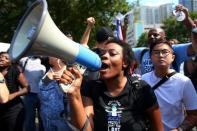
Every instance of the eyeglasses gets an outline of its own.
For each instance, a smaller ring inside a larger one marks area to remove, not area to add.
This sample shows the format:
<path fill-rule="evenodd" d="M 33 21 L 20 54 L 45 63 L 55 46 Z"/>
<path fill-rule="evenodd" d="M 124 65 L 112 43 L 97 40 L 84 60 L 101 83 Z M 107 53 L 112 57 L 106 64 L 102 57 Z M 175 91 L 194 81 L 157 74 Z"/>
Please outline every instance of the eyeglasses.
<path fill-rule="evenodd" d="M 167 57 L 170 53 L 174 53 L 173 52 L 166 49 L 162 49 L 164 50 L 153 50 L 151 54 L 158 57 L 160 56 L 161 53 L 163 57 Z"/>
<path fill-rule="evenodd" d="M 100 56 L 100 57 L 104 55 L 108 52 L 110 56 L 113 56 L 121 53 L 119 52 L 114 49 L 103 49 L 99 48 L 95 48 L 91 50 Z"/>

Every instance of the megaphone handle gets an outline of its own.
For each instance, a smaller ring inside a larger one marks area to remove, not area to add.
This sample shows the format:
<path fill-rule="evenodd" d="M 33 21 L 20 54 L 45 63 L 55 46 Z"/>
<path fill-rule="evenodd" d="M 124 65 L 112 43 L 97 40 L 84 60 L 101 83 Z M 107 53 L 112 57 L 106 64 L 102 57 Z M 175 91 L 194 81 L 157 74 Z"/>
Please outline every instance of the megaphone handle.
<path fill-rule="evenodd" d="M 67 90 L 71 87 L 72 83 L 70 84 L 66 84 L 60 83 L 60 85 L 59 83 L 60 87 L 65 93 L 69 91 Z M 87 68 L 86 67 L 79 64 L 76 65 L 76 66 L 78 70 L 79 70 L 81 74 L 85 74 L 84 73 Z M 75 77 L 74 75 L 73 77 Z"/>

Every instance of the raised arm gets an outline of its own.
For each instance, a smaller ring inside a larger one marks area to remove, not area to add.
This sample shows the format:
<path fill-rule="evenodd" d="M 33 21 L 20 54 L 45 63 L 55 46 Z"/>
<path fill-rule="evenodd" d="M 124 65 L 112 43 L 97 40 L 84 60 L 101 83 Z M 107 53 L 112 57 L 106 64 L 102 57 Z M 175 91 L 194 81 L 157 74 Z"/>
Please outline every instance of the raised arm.
<path fill-rule="evenodd" d="M 176 8 L 177 11 L 183 11 L 185 13 L 186 17 L 184 21 L 183 22 L 183 23 L 186 27 L 188 29 L 193 33 L 191 33 L 192 43 L 191 47 L 190 45 L 187 51 L 188 56 L 194 56 L 197 52 L 197 31 L 196 33 L 192 32 L 192 29 L 196 28 L 197 26 L 196 27 L 197 23 L 197 20 L 194 21 L 190 18 L 189 13 L 187 8 L 182 5 L 177 5 Z"/>
<path fill-rule="evenodd" d="M 176 10 L 179 11 L 183 11 L 186 17 L 183 21 L 183 22 L 187 29 L 191 30 L 192 29 L 196 27 L 196 26 L 191 18 L 190 19 L 189 13 L 187 8 L 180 4 L 176 6 Z"/>
<path fill-rule="evenodd" d="M 6 103 L 8 101 L 9 95 L 9 91 L 5 83 L 5 80 L 2 74 L 0 72 L 0 81 L 1 79 L 0 86 L 0 103 Z"/>
<path fill-rule="evenodd" d="M 95 19 L 93 17 L 89 17 L 88 19 L 87 17 L 87 26 L 85 30 L 81 39 L 80 43 L 85 46 L 88 46 L 89 37 L 93 26 L 94 26 L 95 22 Z"/>

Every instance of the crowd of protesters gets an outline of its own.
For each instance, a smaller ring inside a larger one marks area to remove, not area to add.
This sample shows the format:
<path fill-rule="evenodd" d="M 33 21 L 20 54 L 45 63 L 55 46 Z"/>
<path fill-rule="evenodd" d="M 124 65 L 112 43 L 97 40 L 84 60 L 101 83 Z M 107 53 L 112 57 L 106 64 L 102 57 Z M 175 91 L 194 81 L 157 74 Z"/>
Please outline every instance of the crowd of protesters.
<path fill-rule="evenodd" d="M 191 43 L 177 44 L 172 44 L 172 40 L 168 40 L 163 29 L 159 28 L 154 28 L 149 30 L 148 35 L 147 47 L 132 48 L 128 43 L 115 37 L 113 31 L 108 26 L 104 26 L 98 29 L 96 33 L 96 44 L 92 49 L 101 59 L 102 65 L 100 71 L 94 71 L 86 70 L 85 74 L 81 74 L 76 65 L 72 66 L 63 60 L 49 56 L 31 56 L 22 58 L 18 63 L 12 63 L 7 52 L 0 52 L 0 130 L 5 131 L 73 131 L 77 130 L 88 131 L 143 131 L 147 130 L 152 131 L 189 131 L 197 126 L 197 95 L 196 91 L 197 87 L 196 83 L 197 77 L 196 55 L 197 53 L 197 33 L 191 30 L 197 27 L 197 21 L 191 19 L 186 8 L 179 4 L 175 9 L 183 11 L 186 15 L 186 19 L 182 22 L 191 32 Z M 80 42 L 84 46 L 88 47 L 89 36 L 96 20 L 92 17 L 87 18 L 87 19 L 87 26 Z M 61 88 L 60 84 L 72 84 L 66 91 Z M 185 75 L 180 73 L 180 65 L 185 61 L 184 69 Z M 66 36 L 73 40 L 72 32 L 65 32 Z M 36 117 L 38 118 L 39 128 L 37 129 L 35 121 Z"/>

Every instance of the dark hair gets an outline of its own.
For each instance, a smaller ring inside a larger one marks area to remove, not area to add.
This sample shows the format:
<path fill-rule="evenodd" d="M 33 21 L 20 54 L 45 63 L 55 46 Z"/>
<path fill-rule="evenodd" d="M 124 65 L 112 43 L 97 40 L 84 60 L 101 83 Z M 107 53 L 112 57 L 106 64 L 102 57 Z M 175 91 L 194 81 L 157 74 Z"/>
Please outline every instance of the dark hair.
<path fill-rule="evenodd" d="M 8 54 L 9 56 L 9 53 L 5 51 L 1 51 L 3 52 L 0 52 L 0 55 L 4 54 Z M 10 56 L 9 57 L 10 64 L 13 64 L 19 62 L 17 61 L 15 62 L 11 61 Z"/>
<path fill-rule="evenodd" d="M 70 31 L 65 31 L 64 34 L 68 37 L 72 37 L 72 32 Z"/>
<path fill-rule="evenodd" d="M 165 40 L 157 40 L 157 41 L 151 44 L 150 47 L 150 51 L 149 52 L 150 56 L 151 56 L 153 49 L 155 46 L 162 43 L 162 44 L 166 44 L 167 45 L 173 50 L 172 46 L 169 41 Z"/>
<path fill-rule="evenodd" d="M 121 46 L 123 50 L 123 55 L 125 63 L 128 65 L 124 71 L 124 74 L 127 75 L 129 74 L 131 65 L 133 65 L 135 61 L 134 53 L 133 53 L 131 45 L 130 45 L 122 40 L 120 40 L 117 38 L 112 38 L 108 40 L 107 40 L 105 44 L 114 43 L 115 43 Z"/>
<path fill-rule="evenodd" d="M 108 40 L 109 37 L 114 37 L 112 29 L 109 27 L 102 27 L 98 29 L 96 33 L 96 41 L 100 43 L 105 41 Z"/>
<path fill-rule="evenodd" d="M 5 51 L 1 51 L 0 54 L 0 55 L 3 54 L 7 54 L 9 53 Z"/>

